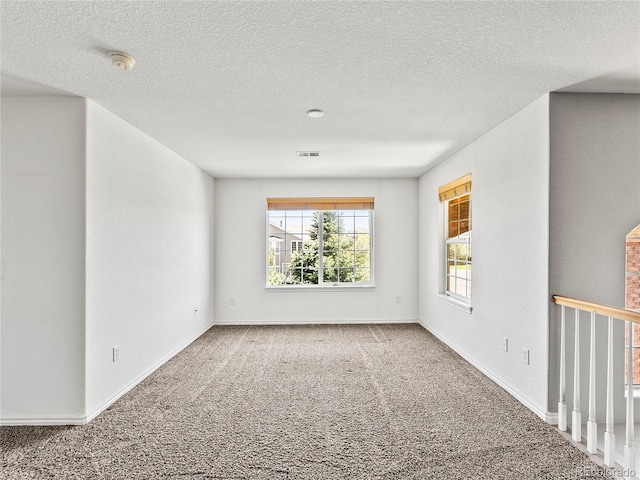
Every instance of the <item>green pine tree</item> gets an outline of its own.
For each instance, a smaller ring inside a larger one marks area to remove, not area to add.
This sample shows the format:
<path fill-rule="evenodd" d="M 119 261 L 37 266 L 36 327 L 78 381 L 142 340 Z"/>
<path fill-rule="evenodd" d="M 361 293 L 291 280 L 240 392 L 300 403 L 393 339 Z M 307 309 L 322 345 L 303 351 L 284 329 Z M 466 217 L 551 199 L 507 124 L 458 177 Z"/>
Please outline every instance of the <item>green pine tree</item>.
<path fill-rule="evenodd" d="M 300 252 L 294 252 L 291 257 L 291 271 L 286 283 L 295 284 L 318 284 L 319 267 L 319 231 L 321 222 L 323 229 L 323 282 L 328 283 L 351 282 L 370 282 L 370 272 L 369 244 L 366 238 L 346 233 L 340 211 L 324 211 L 320 220 L 320 212 L 315 212 L 309 232 L 309 240 L 305 241 Z"/>

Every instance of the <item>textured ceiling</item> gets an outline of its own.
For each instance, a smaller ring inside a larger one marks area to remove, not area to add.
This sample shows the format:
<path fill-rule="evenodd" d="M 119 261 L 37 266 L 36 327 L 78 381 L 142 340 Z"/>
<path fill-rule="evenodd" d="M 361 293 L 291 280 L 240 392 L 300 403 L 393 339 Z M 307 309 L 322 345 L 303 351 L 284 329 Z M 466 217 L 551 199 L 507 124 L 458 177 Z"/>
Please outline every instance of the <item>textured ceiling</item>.
<path fill-rule="evenodd" d="M 342 177 L 417 176 L 546 93 L 554 90 L 640 92 L 640 2 L 574 2 L 278 1 L 272 2 L 206 1 L 1 1 L 2 95 L 76 95 L 92 99 L 216 177 Z M 114 68 L 107 57 L 108 50 L 124 50 L 138 59 L 135 68 L 127 73 Z M 320 159 L 296 158 L 297 150 L 321 150 Z M 313 120 L 304 114 L 309 108 L 325 109 L 325 117 Z"/>

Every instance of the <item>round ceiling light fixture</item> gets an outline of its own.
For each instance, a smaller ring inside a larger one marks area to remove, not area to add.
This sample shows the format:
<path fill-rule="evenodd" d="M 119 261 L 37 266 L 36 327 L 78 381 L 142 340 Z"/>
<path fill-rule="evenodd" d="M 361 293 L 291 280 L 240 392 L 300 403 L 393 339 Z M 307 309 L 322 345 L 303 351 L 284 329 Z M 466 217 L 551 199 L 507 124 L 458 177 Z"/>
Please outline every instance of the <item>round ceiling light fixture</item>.
<path fill-rule="evenodd" d="M 309 117 L 314 118 L 319 118 L 323 116 L 324 116 L 324 111 L 319 109 L 311 109 L 306 112 Z"/>
<path fill-rule="evenodd" d="M 122 70 L 131 70 L 136 62 L 134 58 L 128 54 L 123 52 L 110 52 L 109 56 L 113 64 L 118 68 Z"/>

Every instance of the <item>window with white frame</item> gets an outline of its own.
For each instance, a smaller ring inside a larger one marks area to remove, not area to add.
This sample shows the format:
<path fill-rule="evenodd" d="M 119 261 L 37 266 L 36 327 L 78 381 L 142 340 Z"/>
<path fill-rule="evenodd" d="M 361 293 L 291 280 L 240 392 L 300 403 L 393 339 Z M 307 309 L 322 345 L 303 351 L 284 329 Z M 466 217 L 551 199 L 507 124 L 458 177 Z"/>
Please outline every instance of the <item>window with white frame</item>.
<path fill-rule="evenodd" d="M 440 188 L 439 192 L 440 200 L 444 203 L 445 219 L 445 294 L 468 303 L 471 297 L 472 261 L 471 175 L 469 174 Z"/>
<path fill-rule="evenodd" d="M 344 197 L 339 198 L 267 198 L 267 236 L 268 240 L 267 271 L 267 286 L 342 286 L 373 285 L 373 210 L 374 202 L 372 197 Z M 273 237 L 282 240 L 276 263 Z"/>

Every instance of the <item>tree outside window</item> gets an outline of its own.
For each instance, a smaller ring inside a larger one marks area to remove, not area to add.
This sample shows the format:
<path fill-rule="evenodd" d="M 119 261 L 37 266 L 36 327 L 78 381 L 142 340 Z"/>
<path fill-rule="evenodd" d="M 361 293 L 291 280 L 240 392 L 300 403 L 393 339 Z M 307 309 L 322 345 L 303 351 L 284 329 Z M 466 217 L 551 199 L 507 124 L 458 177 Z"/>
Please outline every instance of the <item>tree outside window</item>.
<path fill-rule="evenodd" d="M 291 250 L 277 253 L 284 263 L 274 265 L 276 255 L 274 243 L 270 241 L 268 286 L 307 285 L 323 285 L 372 284 L 372 209 L 354 208 L 351 202 L 346 210 L 338 208 L 317 210 L 269 210 L 269 220 L 270 232 L 277 230 L 279 236 L 286 240 L 294 237 L 297 239 L 285 241 L 282 245 L 291 245 Z"/>

